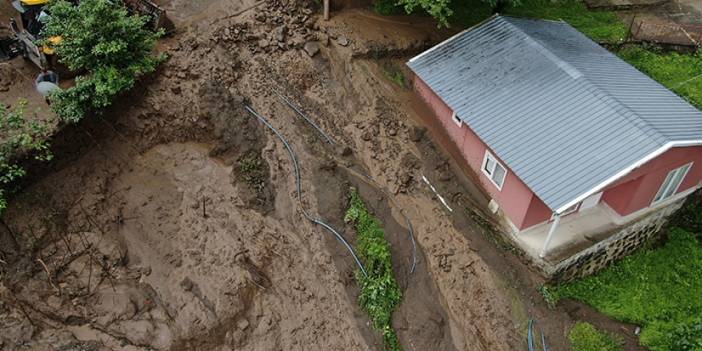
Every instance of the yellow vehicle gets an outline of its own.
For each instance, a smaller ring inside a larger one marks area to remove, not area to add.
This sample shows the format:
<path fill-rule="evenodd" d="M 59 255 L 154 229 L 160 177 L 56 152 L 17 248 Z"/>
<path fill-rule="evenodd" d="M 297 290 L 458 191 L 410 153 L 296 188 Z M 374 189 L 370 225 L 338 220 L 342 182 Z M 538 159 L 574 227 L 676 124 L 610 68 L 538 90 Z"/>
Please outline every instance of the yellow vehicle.
<path fill-rule="evenodd" d="M 17 24 L 15 20 L 11 18 L 11 26 L 20 45 L 22 55 L 41 69 L 62 70 L 54 54 L 54 50 L 52 46 L 61 42 L 61 37 L 59 36 L 48 38 L 48 43 L 40 47 L 36 43 L 45 38 L 40 37 L 44 22 L 49 18 L 50 14 L 45 10 L 50 0 L 14 0 L 12 3 L 14 8 L 19 12 L 21 20 L 21 27 Z M 127 8 L 131 11 L 148 17 L 149 21 L 147 24 L 151 29 L 156 30 L 166 25 L 165 11 L 156 5 L 150 0 L 125 0 L 124 2 Z"/>
<path fill-rule="evenodd" d="M 38 47 L 36 43 L 40 38 L 39 36 L 45 19 L 49 16 L 44 10 L 48 0 L 15 0 L 12 4 L 15 9 L 19 12 L 21 21 L 21 27 L 12 19 L 11 26 L 20 44 L 22 55 L 39 67 L 48 69 L 53 67 L 56 63 L 56 59 L 53 56 L 53 50 L 49 47 Z M 50 42 L 57 43 L 61 41 L 59 36 L 54 38 L 50 38 Z"/>

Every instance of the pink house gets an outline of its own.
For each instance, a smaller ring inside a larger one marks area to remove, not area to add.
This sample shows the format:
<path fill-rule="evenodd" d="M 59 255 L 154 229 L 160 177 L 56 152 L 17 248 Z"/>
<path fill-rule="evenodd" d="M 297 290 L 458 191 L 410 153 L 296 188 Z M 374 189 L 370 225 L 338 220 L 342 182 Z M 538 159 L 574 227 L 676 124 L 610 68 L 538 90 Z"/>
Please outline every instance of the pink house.
<path fill-rule="evenodd" d="M 464 31 L 408 61 L 416 90 L 430 107 L 491 199 L 488 207 L 504 219 L 506 231 L 517 244 L 551 275 L 569 270 L 579 258 L 581 271 L 591 257 L 605 257 L 603 264 L 624 255 L 649 236 L 663 224 L 666 216 L 679 207 L 683 198 L 701 187 L 702 175 L 702 112 L 563 22 L 496 16 L 479 25 Z M 645 231 L 630 229 L 646 227 Z"/>

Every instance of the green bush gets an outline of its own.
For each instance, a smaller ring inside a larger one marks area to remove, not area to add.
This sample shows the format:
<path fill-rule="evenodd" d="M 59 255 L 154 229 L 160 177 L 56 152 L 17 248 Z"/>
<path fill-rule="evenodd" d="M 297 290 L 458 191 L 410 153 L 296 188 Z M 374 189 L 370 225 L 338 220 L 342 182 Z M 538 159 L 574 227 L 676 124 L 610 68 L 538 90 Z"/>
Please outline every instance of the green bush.
<path fill-rule="evenodd" d="M 702 311 L 702 247 L 691 232 L 678 228 L 672 228 L 666 245 L 658 248 L 648 248 L 640 250 L 609 268 L 597 274 L 572 283 L 556 287 L 551 290 L 557 298 L 567 297 L 582 301 L 602 312 L 617 319 L 642 326 L 641 343 L 653 351 L 664 350 L 687 350 L 702 351 L 702 333 L 698 333 Z"/>
<path fill-rule="evenodd" d="M 578 322 L 573 327 L 569 333 L 568 338 L 571 344 L 572 351 L 621 351 L 623 342 L 615 336 L 600 331 L 590 324 L 583 322 Z"/>
<path fill-rule="evenodd" d="M 362 291 L 359 297 L 359 304 L 368 314 L 375 329 L 382 333 L 385 347 L 390 350 L 401 350 L 397 335 L 391 324 L 392 314 L 399 304 L 402 298 L 402 294 L 393 274 L 390 249 L 380 222 L 369 212 L 357 191 L 352 188 L 350 196 L 350 202 L 344 221 L 354 223 L 357 234 L 356 250 L 366 270 L 368 276 L 364 276 L 360 270 L 356 272 L 356 278 Z"/>
<path fill-rule="evenodd" d="M 152 53 L 156 42 L 163 32 L 153 32 L 146 29 L 145 25 L 148 19 L 142 16 L 129 14 L 121 1 L 91 0 L 81 0 L 77 6 L 66 0 L 53 0 L 49 7 L 51 16 L 43 30 L 43 37 L 48 38 L 60 35 L 62 41 L 54 46 L 60 62 L 67 65 L 71 70 L 88 73 L 77 78 L 75 86 L 64 91 L 58 91 L 51 95 L 52 108 L 62 120 L 72 122 L 78 121 L 91 111 L 95 111 L 108 107 L 119 94 L 133 87 L 137 79 L 144 74 L 153 72 L 162 58 Z"/>
<path fill-rule="evenodd" d="M 26 118 L 25 113 L 26 101 L 20 101 L 14 109 L 9 110 L 4 107 L 4 104 L 0 104 L 0 214 L 6 208 L 6 195 L 11 185 L 17 180 L 26 174 L 25 170 L 15 161 L 19 157 L 23 154 L 32 154 L 35 159 L 49 161 L 52 157 L 46 137 L 47 132 L 45 124 L 37 120 Z"/>
<path fill-rule="evenodd" d="M 696 235 L 702 240 L 702 192 L 698 191 L 698 192 L 688 197 L 688 198 L 683 206 L 670 220 L 671 225 L 683 228 Z"/>

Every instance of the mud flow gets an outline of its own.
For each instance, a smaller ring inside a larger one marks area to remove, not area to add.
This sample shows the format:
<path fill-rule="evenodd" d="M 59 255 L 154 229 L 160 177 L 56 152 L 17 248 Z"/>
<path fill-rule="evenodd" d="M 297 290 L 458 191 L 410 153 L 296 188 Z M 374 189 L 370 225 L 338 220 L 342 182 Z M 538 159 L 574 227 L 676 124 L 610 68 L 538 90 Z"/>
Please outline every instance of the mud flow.
<path fill-rule="evenodd" d="M 300 206 L 332 225 L 353 245 L 356 233 L 343 221 L 349 188 L 355 186 L 383 225 L 391 245 L 393 265 L 405 297 L 392 320 L 404 350 L 523 350 L 528 318 L 536 318 L 547 333 L 552 350 L 567 349 L 566 330 L 573 321 L 565 311 L 548 309 L 536 293 L 541 280 L 508 251 L 490 240 L 490 217 L 481 210 L 484 200 L 450 155 L 439 129 L 432 125 L 429 110 L 413 92 L 403 63 L 414 54 L 451 35 L 426 18 L 379 17 L 364 9 L 339 8 L 330 21 L 322 21 L 318 3 L 306 0 L 254 2 L 160 0 L 177 29 L 158 46 L 170 59 L 104 114 L 58 130 L 53 142 L 55 158 L 50 164 L 32 165 L 26 182 L 12 198 L 0 224 L 0 350 L 382 350 L 382 340 L 356 302 L 359 292 L 353 276 L 356 265 L 344 248 L 331 234 L 303 217 Z M 0 65 L 0 90 L 3 100 L 29 94 L 23 78 L 34 76 L 33 68 L 20 60 Z M 297 200 L 296 183 L 288 153 L 280 141 L 243 107 L 252 106 L 288 140 L 298 157 L 301 175 L 301 200 Z M 454 207 L 450 213 L 421 179 L 425 176 Z M 316 130 L 275 93 L 284 95 L 320 128 Z"/>

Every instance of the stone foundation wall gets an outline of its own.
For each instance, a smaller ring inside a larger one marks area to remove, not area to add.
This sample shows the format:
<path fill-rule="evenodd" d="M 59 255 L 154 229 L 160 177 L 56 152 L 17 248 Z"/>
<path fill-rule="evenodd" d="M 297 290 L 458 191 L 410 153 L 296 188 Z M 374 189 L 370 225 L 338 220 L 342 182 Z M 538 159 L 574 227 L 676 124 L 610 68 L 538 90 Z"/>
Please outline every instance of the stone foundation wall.
<path fill-rule="evenodd" d="M 651 239 L 659 235 L 662 227 L 667 221 L 669 215 L 679 209 L 685 199 L 682 199 L 662 209 L 628 225 L 609 237 L 557 264 L 544 268 L 548 276 L 555 282 L 566 282 L 593 274 L 607 267 L 614 262 L 631 253 Z"/>

